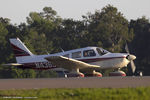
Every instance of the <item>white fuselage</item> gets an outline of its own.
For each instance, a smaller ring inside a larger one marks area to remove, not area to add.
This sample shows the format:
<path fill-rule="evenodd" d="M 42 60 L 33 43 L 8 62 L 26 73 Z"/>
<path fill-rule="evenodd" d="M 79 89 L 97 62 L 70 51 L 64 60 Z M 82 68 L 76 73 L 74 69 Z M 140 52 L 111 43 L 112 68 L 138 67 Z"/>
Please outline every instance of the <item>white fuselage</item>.
<path fill-rule="evenodd" d="M 19 56 L 19 59 L 16 58 L 19 63 L 26 65 L 32 65 L 32 67 L 34 63 L 36 69 L 45 69 L 56 68 L 56 66 L 51 64 L 50 62 L 45 59 L 46 57 L 53 56 L 66 56 L 66 54 L 68 58 L 70 58 L 82 61 L 93 65 L 97 65 L 100 66 L 100 69 L 105 69 L 112 68 L 112 69 L 125 67 L 130 61 L 126 58 L 128 54 L 124 53 L 114 53 L 106 52 L 105 54 L 101 55 L 98 53 L 96 49 L 98 47 L 87 47 L 85 48 L 77 49 L 64 52 L 56 53 L 57 54 L 41 55 L 35 55 L 31 56 L 27 57 L 29 56 L 22 57 L 22 60 Z M 87 51 L 89 51 L 92 50 L 95 52 L 94 57 L 93 55 L 91 56 L 86 56 L 83 54 Z M 73 57 L 76 52 L 81 52 L 81 53 L 78 57 L 78 53 L 77 56 Z M 59 67 L 58 65 L 57 67 Z"/>
<path fill-rule="evenodd" d="M 102 48 L 96 47 L 88 47 L 71 50 L 67 51 L 63 51 L 59 53 L 44 55 L 35 55 L 30 52 L 30 51 L 19 38 L 12 38 L 11 40 L 10 38 L 10 43 L 14 52 L 14 54 L 16 57 L 16 59 L 17 63 L 13 64 L 8 64 L 10 65 L 14 65 L 20 68 L 27 69 L 25 68 L 32 69 L 51 69 L 57 71 L 57 72 L 60 71 L 64 72 L 66 70 L 70 71 L 70 75 L 81 76 L 83 77 L 85 75 L 80 72 L 80 70 L 85 72 L 86 73 L 91 74 L 98 76 L 102 76 L 101 73 L 96 72 L 96 70 L 103 69 L 118 69 L 127 66 L 128 63 L 136 58 L 134 55 L 132 55 L 125 53 L 111 53 L 106 50 Z M 70 61 L 69 59 L 70 57 Z"/>

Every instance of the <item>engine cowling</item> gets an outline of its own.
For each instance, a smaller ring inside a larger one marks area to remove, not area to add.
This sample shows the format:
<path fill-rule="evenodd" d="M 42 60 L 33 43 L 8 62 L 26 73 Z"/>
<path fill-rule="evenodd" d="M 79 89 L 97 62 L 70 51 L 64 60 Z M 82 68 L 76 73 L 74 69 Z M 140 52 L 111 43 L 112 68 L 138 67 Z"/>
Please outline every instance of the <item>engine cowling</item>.
<path fill-rule="evenodd" d="M 116 71 L 115 72 L 111 72 L 110 71 L 109 76 L 126 76 L 126 73 L 122 71 Z"/>

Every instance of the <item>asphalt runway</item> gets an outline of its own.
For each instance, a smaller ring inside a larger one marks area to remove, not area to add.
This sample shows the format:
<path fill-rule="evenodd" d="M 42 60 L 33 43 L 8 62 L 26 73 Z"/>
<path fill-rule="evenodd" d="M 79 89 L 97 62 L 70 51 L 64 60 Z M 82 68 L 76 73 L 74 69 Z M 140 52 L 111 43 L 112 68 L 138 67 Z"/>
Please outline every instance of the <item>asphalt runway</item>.
<path fill-rule="evenodd" d="M 148 76 L 146 77 L 102 77 L 100 78 L 96 77 L 78 78 L 47 78 L 29 79 L 0 79 L 0 90 L 20 89 L 32 89 L 49 88 L 118 88 L 137 87 L 141 87 L 150 86 L 150 77 Z"/>

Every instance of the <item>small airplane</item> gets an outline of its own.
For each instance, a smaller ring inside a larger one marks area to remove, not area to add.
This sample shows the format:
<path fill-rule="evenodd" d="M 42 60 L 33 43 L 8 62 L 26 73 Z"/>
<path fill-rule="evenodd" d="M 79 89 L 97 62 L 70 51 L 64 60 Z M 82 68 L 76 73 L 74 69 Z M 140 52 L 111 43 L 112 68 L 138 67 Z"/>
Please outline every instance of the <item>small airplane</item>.
<path fill-rule="evenodd" d="M 135 71 L 135 65 L 133 65 L 133 60 L 137 57 L 128 53 L 112 53 L 102 48 L 98 47 L 88 47 L 71 50 L 67 51 L 63 51 L 58 53 L 53 54 L 41 55 L 35 55 L 30 52 L 28 48 L 24 45 L 19 38 L 11 38 L 10 41 L 12 48 L 16 57 L 16 59 L 17 63 L 13 63 L 5 64 L 3 65 L 16 66 L 23 69 L 29 68 L 30 69 L 50 69 L 57 72 L 62 72 L 68 77 L 84 77 L 85 75 L 88 76 L 92 75 L 93 76 L 102 77 L 102 74 L 99 72 L 97 71 L 104 69 L 117 69 L 117 71 L 112 72 L 111 71 L 109 75 L 112 76 L 126 76 L 126 73 L 120 70 L 121 68 L 125 67 L 131 62 L 133 74 Z"/>

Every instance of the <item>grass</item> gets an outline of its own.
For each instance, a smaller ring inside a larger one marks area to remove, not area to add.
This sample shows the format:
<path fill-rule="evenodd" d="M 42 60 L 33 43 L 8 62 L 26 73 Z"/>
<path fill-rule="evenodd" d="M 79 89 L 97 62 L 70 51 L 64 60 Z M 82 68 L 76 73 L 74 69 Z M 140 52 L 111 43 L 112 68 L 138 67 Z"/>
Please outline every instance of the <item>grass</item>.
<path fill-rule="evenodd" d="M 70 89 L 40 89 L 22 90 L 0 90 L 0 100 L 7 100 L 4 97 L 10 97 L 9 100 L 17 100 L 19 99 L 15 97 L 21 97 L 21 100 L 56 100 L 150 100 L 150 87 L 140 87 L 136 88 L 101 88 L 88 88 Z M 36 98 L 28 98 L 30 97 L 38 97 Z M 7 99 L 8 100 L 8 98 Z"/>

